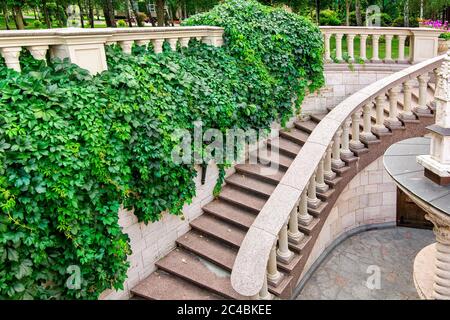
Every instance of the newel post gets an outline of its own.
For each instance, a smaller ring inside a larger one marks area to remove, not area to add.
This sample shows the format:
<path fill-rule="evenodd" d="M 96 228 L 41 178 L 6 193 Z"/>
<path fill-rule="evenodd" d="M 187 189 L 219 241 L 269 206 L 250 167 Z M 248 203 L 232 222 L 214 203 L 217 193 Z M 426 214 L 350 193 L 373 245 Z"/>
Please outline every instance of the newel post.
<path fill-rule="evenodd" d="M 411 63 L 417 63 L 438 56 L 438 38 L 442 31 L 442 30 L 427 28 L 411 28 L 410 31 L 412 33 L 411 40 L 410 51 Z"/>

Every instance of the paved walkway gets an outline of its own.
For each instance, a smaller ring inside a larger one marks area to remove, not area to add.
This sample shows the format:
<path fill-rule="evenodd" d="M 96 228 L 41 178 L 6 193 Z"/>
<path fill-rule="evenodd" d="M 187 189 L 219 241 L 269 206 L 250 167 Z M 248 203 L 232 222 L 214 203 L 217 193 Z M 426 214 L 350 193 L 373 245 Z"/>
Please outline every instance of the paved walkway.
<path fill-rule="evenodd" d="M 346 299 L 358 300 L 363 299 L 378 299 L 382 300 L 393 299 L 419 299 L 414 286 L 412 275 L 414 256 L 424 247 L 435 242 L 433 232 L 428 230 L 405 228 L 394 228 L 390 229 L 376 230 L 361 233 L 347 239 L 331 252 L 308 281 L 297 299 L 335 299 L 339 300 Z"/>

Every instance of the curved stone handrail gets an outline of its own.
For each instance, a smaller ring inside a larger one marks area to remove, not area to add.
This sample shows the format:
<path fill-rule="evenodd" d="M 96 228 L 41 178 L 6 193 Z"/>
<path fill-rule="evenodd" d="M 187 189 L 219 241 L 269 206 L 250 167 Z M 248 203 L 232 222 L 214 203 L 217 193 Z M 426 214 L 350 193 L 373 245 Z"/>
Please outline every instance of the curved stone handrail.
<path fill-rule="evenodd" d="M 323 156 L 330 153 L 330 148 L 334 141 L 339 156 L 341 126 L 347 129 L 343 131 L 347 136 L 346 144 L 348 145 L 348 131 L 350 118 L 355 119 L 359 133 L 359 118 L 353 117 L 361 107 L 371 105 L 375 97 L 377 102 L 377 126 L 383 126 L 385 92 L 397 86 L 408 82 L 419 77 L 420 88 L 426 88 L 428 72 L 439 67 L 446 55 L 442 55 L 417 64 L 391 75 L 368 86 L 354 94 L 339 104 L 317 125 L 249 229 L 241 245 L 232 270 L 231 281 L 233 288 L 239 293 L 245 296 L 253 297 L 259 293 L 262 288 L 267 288 L 267 279 L 266 268 L 271 265 L 270 259 L 278 238 L 286 238 L 286 228 L 288 220 L 292 221 L 292 216 L 297 215 L 297 206 L 302 202 L 301 197 L 305 197 L 307 187 L 315 178 L 319 165 L 322 165 L 321 172 L 323 176 Z M 369 119 L 369 128 L 371 107 L 364 110 L 364 120 Z M 389 116 L 396 118 L 396 112 Z M 336 152 L 336 148 L 333 148 L 333 158 Z M 315 194 L 315 181 L 313 187 Z M 365 130 L 367 124 L 365 120 Z"/>

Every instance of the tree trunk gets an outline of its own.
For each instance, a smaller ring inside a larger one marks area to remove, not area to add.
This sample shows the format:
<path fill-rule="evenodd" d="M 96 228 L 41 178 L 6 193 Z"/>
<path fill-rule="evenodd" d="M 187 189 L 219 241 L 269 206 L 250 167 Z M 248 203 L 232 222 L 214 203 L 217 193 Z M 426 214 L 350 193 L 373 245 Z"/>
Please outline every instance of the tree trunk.
<path fill-rule="evenodd" d="M 78 0 L 78 6 L 80 10 L 80 17 L 81 27 L 84 28 L 84 19 L 83 17 L 84 13 L 83 8 L 81 4 L 81 0 Z"/>
<path fill-rule="evenodd" d="M 25 29 L 25 26 L 21 9 L 22 8 L 18 5 L 14 5 L 13 7 L 13 11 L 14 19 L 16 27 L 18 30 L 22 30 Z"/>
<path fill-rule="evenodd" d="M 6 30 L 10 30 L 9 23 L 9 16 L 7 4 L 6 0 L 3 0 L 2 3 L 2 8 L 5 22 L 6 28 Z"/>
<path fill-rule="evenodd" d="M 350 24 L 350 0 L 346 0 L 345 2 L 346 8 L 346 26 L 349 26 Z"/>
<path fill-rule="evenodd" d="M 51 28 L 51 23 L 49 14 L 47 6 L 47 2 L 46 0 L 42 0 L 42 9 L 44 16 L 45 23 L 47 26 L 47 28 Z"/>
<path fill-rule="evenodd" d="M 125 0 L 126 4 L 126 14 L 129 26 L 130 27 L 132 27 L 131 17 L 130 15 L 129 0 Z"/>
<path fill-rule="evenodd" d="M 165 23 L 165 12 L 164 8 L 165 2 L 164 0 L 156 0 L 156 10 L 158 26 L 162 27 Z"/>
<path fill-rule="evenodd" d="M 131 0 L 131 8 L 136 20 L 137 26 L 142 27 L 144 26 L 143 21 L 140 21 L 138 15 L 139 13 L 138 8 L 138 4 L 133 2 L 133 0 Z"/>
<path fill-rule="evenodd" d="M 361 5 L 360 0 L 355 0 L 355 10 L 356 20 L 357 26 L 361 26 L 363 25 L 362 20 L 361 9 Z"/>
<path fill-rule="evenodd" d="M 420 19 L 423 19 L 423 0 L 420 0 L 420 13 L 419 15 Z"/>
<path fill-rule="evenodd" d="M 320 25 L 320 0 L 316 0 L 316 20 L 318 25 Z"/>
<path fill-rule="evenodd" d="M 404 25 L 405 27 L 409 27 L 409 0 L 405 0 L 404 7 Z"/>
<path fill-rule="evenodd" d="M 90 28 L 94 28 L 95 27 L 94 14 L 94 10 L 92 0 L 88 0 L 88 18 L 90 26 Z"/>
<path fill-rule="evenodd" d="M 116 27 L 116 24 L 114 16 L 114 10 L 112 2 L 112 0 L 104 0 L 103 4 L 103 8 L 105 19 L 105 21 L 108 27 Z"/>

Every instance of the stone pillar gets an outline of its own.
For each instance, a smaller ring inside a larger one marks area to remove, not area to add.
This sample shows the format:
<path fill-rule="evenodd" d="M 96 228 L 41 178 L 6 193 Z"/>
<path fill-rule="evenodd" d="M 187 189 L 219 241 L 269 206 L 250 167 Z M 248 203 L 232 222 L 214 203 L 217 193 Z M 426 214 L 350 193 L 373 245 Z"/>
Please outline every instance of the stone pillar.
<path fill-rule="evenodd" d="M 361 34 L 360 37 L 360 57 L 363 61 L 367 61 L 366 46 L 367 39 L 367 35 L 363 34 Z"/>
<path fill-rule="evenodd" d="M 46 54 L 49 48 L 49 46 L 47 45 L 42 45 L 38 46 L 31 46 L 27 47 L 27 48 L 35 60 L 46 60 Z"/>
<path fill-rule="evenodd" d="M 176 51 L 177 47 L 178 39 L 176 38 L 171 38 L 167 39 L 168 42 L 172 51 Z"/>
<path fill-rule="evenodd" d="M 278 241 L 277 259 L 286 264 L 289 264 L 292 260 L 294 256 L 293 252 L 290 251 L 288 245 L 288 237 L 287 224 L 285 223 L 281 229 L 279 234 Z"/>
<path fill-rule="evenodd" d="M 411 100 L 412 102 L 412 90 L 411 92 L 412 86 L 412 80 L 408 80 L 403 83 L 403 93 L 404 97 L 403 106 L 403 110 L 400 114 L 399 117 L 403 120 L 416 120 L 416 116 L 413 114 L 412 109 Z"/>
<path fill-rule="evenodd" d="M 428 74 L 429 73 L 426 73 L 419 76 L 418 75 L 419 87 L 419 104 L 415 109 L 414 111 L 418 114 L 431 114 L 431 110 L 428 107 L 426 103 L 427 101 L 427 97 L 428 93 L 427 90 L 428 82 L 430 78 Z"/>
<path fill-rule="evenodd" d="M 321 200 L 317 198 L 316 189 L 316 173 L 314 173 L 311 177 L 308 187 L 308 200 L 307 198 L 308 207 L 315 209 L 318 208 L 321 202 Z"/>
<path fill-rule="evenodd" d="M 324 176 L 324 158 L 322 158 L 319 163 L 317 170 L 316 181 L 316 188 L 318 192 L 325 193 L 327 190 L 328 192 L 329 186 L 325 183 Z"/>
<path fill-rule="evenodd" d="M 267 275 L 266 275 L 264 280 L 263 282 L 263 286 L 260 291 L 258 295 L 258 299 L 261 300 L 270 300 L 272 299 L 272 295 L 270 294 L 268 290 Z"/>
<path fill-rule="evenodd" d="M 372 101 L 363 107 L 363 131 L 361 134 L 361 140 L 366 143 L 377 140 L 377 138 L 372 132 L 372 123 L 371 116 L 373 105 Z"/>
<path fill-rule="evenodd" d="M 336 173 L 332 171 L 332 150 L 333 140 L 328 147 L 326 153 L 324 163 L 324 178 L 329 181 L 333 180 L 336 176 Z"/>
<path fill-rule="evenodd" d="M 399 35 L 398 38 L 399 42 L 398 51 L 398 62 L 401 63 L 405 63 L 405 44 L 406 36 L 402 35 Z"/>
<path fill-rule="evenodd" d="M 350 142 L 350 148 L 353 150 L 359 150 L 365 148 L 364 144 L 360 141 L 360 119 L 362 114 L 361 110 L 357 110 L 357 111 L 353 113 L 351 117 L 352 121 L 352 138 Z"/>
<path fill-rule="evenodd" d="M 385 51 L 386 52 L 384 62 L 387 63 L 393 63 L 392 56 L 392 40 L 393 36 L 391 35 L 385 35 L 386 48 Z"/>
<path fill-rule="evenodd" d="M 374 34 L 373 36 L 372 34 L 372 41 L 373 55 L 371 61 L 374 62 L 380 62 L 379 55 L 379 39 L 380 35 L 378 35 Z"/>
<path fill-rule="evenodd" d="M 389 129 L 384 126 L 384 110 L 386 101 L 386 97 L 385 94 L 382 94 L 376 97 L 376 124 L 372 127 L 372 131 L 376 134 L 381 134 L 388 133 Z"/>
<path fill-rule="evenodd" d="M 181 38 L 179 39 L 180 43 L 180 46 L 183 47 L 188 47 L 190 39 L 191 38 L 183 37 L 185 38 Z"/>
<path fill-rule="evenodd" d="M 340 151 L 341 137 L 342 131 L 343 130 L 339 129 L 334 136 L 334 139 L 332 149 L 332 167 L 336 169 L 337 169 L 341 168 L 345 166 L 345 163 L 341 160 L 340 155 Z"/>
<path fill-rule="evenodd" d="M 342 62 L 343 59 L 342 54 L 342 40 L 343 34 L 339 34 L 339 33 L 335 35 L 336 41 L 336 58 L 338 62 Z"/>
<path fill-rule="evenodd" d="M 347 45 L 349 60 L 349 62 L 353 62 L 354 60 L 354 41 L 355 35 L 353 34 L 347 34 Z"/>
<path fill-rule="evenodd" d="M 163 47 L 164 39 L 154 39 L 152 41 L 154 48 L 154 52 L 157 54 L 162 53 L 163 49 Z"/>
<path fill-rule="evenodd" d="M 402 124 L 400 120 L 399 120 L 397 116 L 398 112 L 397 109 L 398 99 L 398 95 L 400 91 L 398 87 L 394 87 L 390 89 L 389 90 L 389 116 L 384 122 L 385 125 L 390 128 L 393 129 L 401 128 Z"/>
<path fill-rule="evenodd" d="M 288 235 L 289 241 L 296 244 L 300 243 L 303 238 L 304 238 L 304 234 L 298 230 L 298 218 L 297 207 L 295 207 L 291 212 L 289 220 L 289 226 Z"/>
<path fill-rule="evenodd" d="M 21 71 L 21 69 L 19 59 L 20 54 L 21 50 L 21 47 L 7 47 L 5 48 L 0 48 L 0 50 L 1 54 L 5 61 L 6 66 L 19 72 Z"/>
<path fill-rule="evenodd" d="M 267 280 L 271 285 L 275 286 L 281 281 L 282 277 L 281 273 L 277 270 L 277 264 L 276 243 L 274 243 L 271 250 L 269 257 L 267 268 Z"/>
<path fill-rule="evenodd" d="M 353 152 L 350 150 L 349 139 L 349 131 L 351 119 L 346 119 L 343 124 L 342 128 L 343 128 L 341 139 L 341 149 L 340 153 L 342 158 L 344 159 L 353 158 L 354 156 Z"/>
<path fill-rule="evenodd" d="M 326 63 L 327 62 L 331 62 L 330 47 L 330 37 L 331 35 L 327 33 L 325 33 L 324 36 L 324 47 L 325 51 L 324 55 Z"/>
<path fill-rule="evenodd" d="M 299 224 L 303 225 L 304 226 L 308 226 L 314 218 L 308 213 L 307 200 L 307 194 L 306 190 L 304 190 L 301 195 L 300 201 L 299 204 L 299 213 L 298 220 Z"/>
<path fill-rule="evenodd" d="M 120 46 L 121 47 L 123 52 L 127 54 L 131 54 L 132 52 L 133 41 L 120 41 L 118 42 Z"/>

